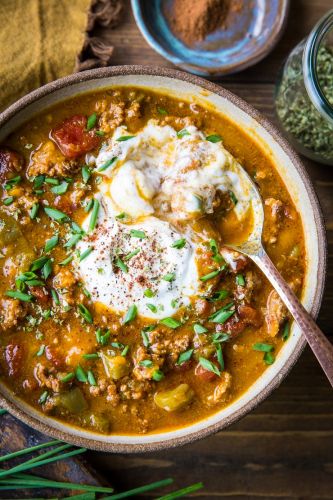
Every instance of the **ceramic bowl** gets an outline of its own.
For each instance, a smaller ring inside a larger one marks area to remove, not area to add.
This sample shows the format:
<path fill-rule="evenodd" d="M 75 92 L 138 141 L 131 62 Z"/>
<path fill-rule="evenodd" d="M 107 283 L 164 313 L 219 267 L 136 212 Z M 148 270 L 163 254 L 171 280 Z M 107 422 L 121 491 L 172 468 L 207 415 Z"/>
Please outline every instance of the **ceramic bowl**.
<path fill-rule="evenodd" d="M 237 72 L 255 64 L 265 57 L 274 47 L 282 35 L 287 18 L 289 7 L 289 0 L 244 0 L 244 8 L 232 14 L 226 27 L 217 30 L 210 34 L 203 40 L 190 47 L 183 43 L 170 29 L 164 13 L 172 6 L 173 0 L 131 0 L 133 13 L 137 24 L 142 34 L 151 47 L 161 55 L 182 69 L 198 75 L 213 78 L 224 75 Z"/>
<path fill-rule="evenodd" d="M 305 170 L 296 154 L 275 128 L 252 107 L 231 93 L 221 87 L 191 75 L 177 71 L 159 68 L 138 66 L 121 66 L 94 70 L 76 74 L 51 83 L 31 93 L 14 104 L 0 115 L 0 141 L 35 114 L 49 106 L 72 96 L 89 91 L 94 91 L 115 85 L 135 85 L 150 89 L 157 89 L 179 98 L 194 99 L 204 105 L 206 104 L 227 115 L 265 148 L 272 158 L 281 177 L 284 181 L 301 215 L 304 229 L 307 258 L 307 270 L 305 275 L 303 303 L 314 317 L 318 314 L 323 292 L 326 267 L 326 243 L 323 219 L 313 187 Z M 10 390 L 0 383 L 0 405 L 21 420 L 36 429 L 55 438 L 88 448 L 116 452 L 132 452 L 149 451 L 178 446 L 209 435 L 228 426 L 247 414 L 261 402 L 279 385 L 298 358 L 306 343 L 297 326 L 293 324 L 290 337 L 279 353 L 276 360 L 252 386 L 240 397 L 227 407 L 213 415 L 192 425 L 171 431 L 137 436 L 117 435 L 105 436 L 70 426 L 40 413 L 16 397 Z"/>

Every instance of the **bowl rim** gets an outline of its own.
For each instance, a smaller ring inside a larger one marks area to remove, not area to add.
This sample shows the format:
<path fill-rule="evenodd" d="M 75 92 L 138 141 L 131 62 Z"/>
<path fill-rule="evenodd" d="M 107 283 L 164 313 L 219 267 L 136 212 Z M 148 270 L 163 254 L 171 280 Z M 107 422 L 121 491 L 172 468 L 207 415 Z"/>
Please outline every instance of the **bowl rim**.
<path fill-rule="evenodd" d="M 278 0 L 281 7 L 281 13 L 276 21 L 270 34 L 265 44 L 258 46 L 251 56 L 237 63 L 226 66 L 220 66 L 216 65 L 215 68 L 211 69 L 198 65 L 193 62 L 184 61 L 174 53 L 164 47 L 159 41 L 155 33 L 151 32 L 143 14 L 142 0 L 131 0 L 131 5 L 134 18 L 138 28 L 146 41 L 152 49 L 167 60 L 171 62 L 181 69 L 197 75 L 215 79 L 222 76 L 240 72 L 256 64 L 266 57 L 275 47 L 280 40 L 286 28 L 290 9 L 290 0 Z"/>
<path fill-rule="evenodd" d="M 0 114 L 0 128 L 27 106 L 60 89 L 83 82 L 117 76 L 141 75 L 175 79 L 194 85 L 228 100 L 259 123 L 277 143 L 288 157 L 302 178 L 304 186 L 309 197 L 317 231 L 316 238 L 318 242 L 318 260 L 321 265 L 318 271 L 318 280 L 316 286 L 316 291 L 310 312 L 315 319 L 319 312 L 324 291 L 327 261 L 327 243 L 324 220 L 319 201 L 309 176 L 305 168 L 297 154 L 274 125 L 253 107 L 242 99 L 221 86 L 194 75 L 177 70 L 153 66 L 135 65 L 125 65 L 105 68 L 100 68 L 74 74 L 49 83 L 21 98 Z M 163 440 L 163 431 L 159 441 L 139 444 L 113 443 L 76 435 L 67 430 L 58 429 L 27 413 L 8 398 L 0 391 L 0 405 L 14 416 L 36 430 L 54 438 L 65 441 L 77 446 L 108 452 L 129 453 L 148 452 L 177 447 L 203 438 L 227 427 L 237 421 L 255 408 L 277 388 L 295 364 L 306 345 L 305 337 L 301 336 L 286 362 L 259 394 L 255 396 L 232 414 L 202 429 L 192 431 L 184 436 Z"/>

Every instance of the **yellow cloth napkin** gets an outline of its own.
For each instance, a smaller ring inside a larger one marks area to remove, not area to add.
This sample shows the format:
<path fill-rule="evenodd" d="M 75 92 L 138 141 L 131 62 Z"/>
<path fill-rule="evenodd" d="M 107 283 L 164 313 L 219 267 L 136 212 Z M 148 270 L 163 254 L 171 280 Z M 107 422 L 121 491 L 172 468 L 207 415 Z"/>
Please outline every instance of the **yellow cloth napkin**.
<path fill-rule="evenodd" d="M 92 0 L 0 0 L 0 110 L 32 90 L 50 81 L 72 73 L 75 67 L 76 57 L 83 45 L 87 23 L 87 15 Z"/>

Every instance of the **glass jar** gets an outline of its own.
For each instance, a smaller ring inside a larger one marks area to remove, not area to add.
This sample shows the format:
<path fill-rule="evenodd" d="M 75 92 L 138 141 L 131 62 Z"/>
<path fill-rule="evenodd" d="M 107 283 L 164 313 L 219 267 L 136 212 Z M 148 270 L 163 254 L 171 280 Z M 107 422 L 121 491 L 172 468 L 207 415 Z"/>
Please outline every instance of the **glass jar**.
<path fill-rule="evenodd" d="M 312 159 L 328 165 L 333 165 L 333 9 L 321 19 L 311 32 L 308 38 L 299 43 L 289 55 L 282 70 L 275 89 L 275 108 L 280 125 L 290 141 L 299 152 Z"/>

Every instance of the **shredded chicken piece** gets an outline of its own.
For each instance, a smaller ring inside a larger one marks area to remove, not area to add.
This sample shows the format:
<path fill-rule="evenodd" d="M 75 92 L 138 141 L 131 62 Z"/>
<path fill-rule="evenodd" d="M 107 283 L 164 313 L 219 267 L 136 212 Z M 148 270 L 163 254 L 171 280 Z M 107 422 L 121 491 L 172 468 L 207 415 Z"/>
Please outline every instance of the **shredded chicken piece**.
<path fill-rule="evenodd" d="M 265 319 L 267 327 L 267 331 L 269 335 L 273 337 L 277 335 L 279 331 L 281 325 L 285 319 L 287 314 L 287 310 L 279 296 L 275 290 L 272 290 L 269 295 L 267 300 L 266 309 Z"/>

